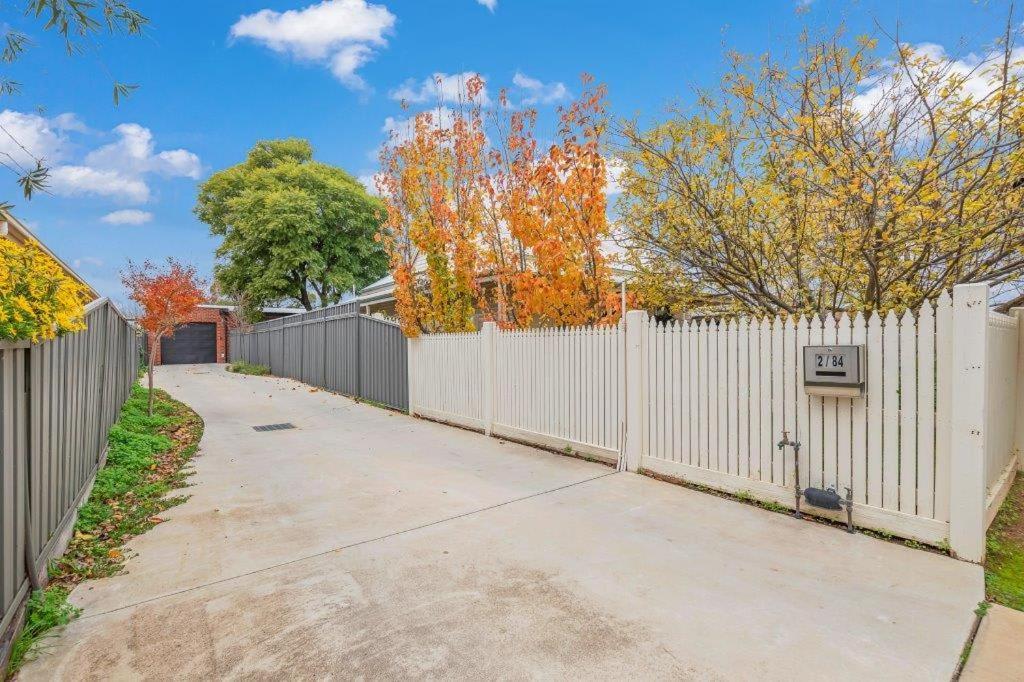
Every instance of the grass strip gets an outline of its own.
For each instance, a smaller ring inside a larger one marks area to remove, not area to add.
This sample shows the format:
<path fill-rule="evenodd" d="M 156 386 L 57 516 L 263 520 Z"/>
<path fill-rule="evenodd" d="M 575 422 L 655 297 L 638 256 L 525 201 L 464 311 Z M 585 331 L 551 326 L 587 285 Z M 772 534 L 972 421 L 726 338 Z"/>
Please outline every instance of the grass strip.
<path fill-rule="evenodd" d="M 985 564 L 986 595 L 989 600 L 1024 612 L 1024 474 L 1018 473 L 1011 489 L 989 529 L 987 536 L 987 558 Z"/>
<path fill-rule="evenodd" d="M 65 553 L 49 565 L 49 586 L 32 594 L 27 604 L 25 625 L 15 641 L 6 673 L 10 677 L 42 649 L 43 642 L 52 629 L 70 622 L 80 611 L 67 601 L 73 587 L 86 580 L 111 576 L 121 571 L 128 556 L 127 542 L 162 522 L 159 513 L 186 500 L 187 496 L 172 493 L 185 487 L 191 469 L 188 465 L 197 450 L 204 424 L 193 410 L 156 388 L 153 417 L 147 414 L 147 391 L 136 384 L 109 434 L 107 462 L 97 474 L 89 499 L 79 510 L 72 538 Z"/>
<path fill-rule="evenodd" d="M 258 376 L 266 376 L 270 374 L 270 368 L 264 365 L 256 364 L 243 361 L 237 361 L 228 365 L 227 370 L 234 373 Z"/>

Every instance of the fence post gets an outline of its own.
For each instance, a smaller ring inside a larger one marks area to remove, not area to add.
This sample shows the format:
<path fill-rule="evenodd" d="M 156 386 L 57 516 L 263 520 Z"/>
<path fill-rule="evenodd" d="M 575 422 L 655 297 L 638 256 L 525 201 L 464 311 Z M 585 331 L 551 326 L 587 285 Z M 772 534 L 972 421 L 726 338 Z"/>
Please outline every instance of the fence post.
<path fill-rule="evenodd" d="M 413 337 L 406 337 L 407 347 L 407 370 L 408 414 L 415 417 L 415 382 L 416 360 L 416 352 L 418 348 L 419 340 Z"/>
<path fill-rule="evenodd" d="M 953 290 L 952 349 L 953 354 L 951 423 L 950 502 L 950 549 L 955 556 L 968 561 L 981 562 L 985 553 L 986 478 L 985 465 L 986 376 L 989 288 L 987 283 L 956 285 Z"/>
<path fill-rule="evenodd" d="M 362 338 L 363 322 L 362 314 L 357 313 L 355 317 L 355 327 L 356 351 L 355 355 L 356 359 L 356 395 L 361 398 L 364 397 L 363 382 L 363 342 Z"/>
<path fill-rule="evenodd" d="M 298 331 L 297 335 L 298 337 L 297 349 L 298 361 L 298 367 L 297 376 L 293 376 L 292 378 L 298 381 L 303 381 L 304 352 L 305 325 L 305 321 L 303 320 L 298 322 L 296 328 Z"/>
<path fill-rule="evenodd" d="M 482 387 L 484 432 L 487 436 L 491 435 L 494 420 L 495 388 L 495 342 L 497 327 L 495 322 L 488 321 L 483 323 L 481 330 L 481 364 L 483 376 Z"/>
<path fill-rule="evenodd" d="M 649 323 L 646 311 L 628 311 L 625 318 L 625 418 L 624 425 L 625 431 L 623 464 L 626 471 L 637 472 L 640 468 L 642 449 L 643 414 L 643 347 L 642 340 L 644 327 Z"/>
<path fill-rule="evenodd" d="M 320 381 L 322 388 L 327 388 L 328 384 L 327 372 L 328 362 L 328 322 L 323 321 L 321 325 L 323 333 L 322 336 L 321 350 L 322 354 Z"/>

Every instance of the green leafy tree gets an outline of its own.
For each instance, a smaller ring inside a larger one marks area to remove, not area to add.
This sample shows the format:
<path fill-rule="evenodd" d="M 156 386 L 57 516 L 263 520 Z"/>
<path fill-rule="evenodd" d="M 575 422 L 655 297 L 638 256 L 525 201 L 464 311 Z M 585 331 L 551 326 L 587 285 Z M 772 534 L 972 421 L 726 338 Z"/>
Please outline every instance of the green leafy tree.
<path fill-rule="evenodd" d="M 387 257 L 375 237 L 384 215 L 383 204 L 350 175 L 339 168 L 313 160 L 313 149 L 307 140 L 293 139 L 259 141 L 248 154 L 247 161 L 214 174 L 200 186 L 195 215 L 210 226 L 211 233 L 223 238 L 214 275 L 219 289 L 247 306 L 247 315 L 262 305 L 294 300 L 307 309 L 337 303 L 345 292 L 378 279 L 387 271 Z"/>
<path fill-rule="evenodd" d="M 70 55 L 82 54 L 91 49 L 98 51 L 96 36 L 103 34 L 120 35 L 141 35 L 149 20 L 123 0 L 28 0 L 24 3 L 0 3 L 0 109 L 10 97 L 21 93 L 22 83 L 8 76 L 7 70 L 29 49 L 35 44 L 27 26 L 34 22 L 41 25 L 42 30 L 58 34 L 63 41 L 66 52 Z M 47 190 L 49 177 L 47 162 L 9 131 L 0 126 L 0 133 L 16 145 L 33 160 L 30 164 L 8 152 L 0 152 L 0 166 L 12 172 L 16 177 L 21 192 L 26 199 L 31 199 L 35 192 Z M 138 85 L 121 82 L 111 77 L 112 98 L 115 106 L 137 89 Z M 10 209 L 13 205 L 0 199 L 0 208 Z"/>

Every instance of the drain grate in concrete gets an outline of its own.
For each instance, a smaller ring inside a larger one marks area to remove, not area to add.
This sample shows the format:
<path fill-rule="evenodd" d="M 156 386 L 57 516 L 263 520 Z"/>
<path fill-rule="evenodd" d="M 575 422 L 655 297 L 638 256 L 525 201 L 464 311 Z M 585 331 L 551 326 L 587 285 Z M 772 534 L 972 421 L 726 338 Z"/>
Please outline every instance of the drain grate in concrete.
<path fill-rule="evenodd" d="M 292 423 L 278 423 L 276 424 L 271 424 L 252 426 L 253 430 L 261 432 L 293 429 L 297 428 Z"/>

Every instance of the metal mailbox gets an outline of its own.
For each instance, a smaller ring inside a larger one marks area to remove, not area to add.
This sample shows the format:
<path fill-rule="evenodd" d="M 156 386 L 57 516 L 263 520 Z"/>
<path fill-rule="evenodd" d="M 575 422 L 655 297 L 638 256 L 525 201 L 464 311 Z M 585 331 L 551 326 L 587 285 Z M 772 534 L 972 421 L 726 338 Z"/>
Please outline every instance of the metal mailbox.
<path fill-rule="evenodd" d="M 860 397 L 864 395 L 865 387 L 864 345 L 839 345 L 835 346 L 803 346 L 804 374 L 804 386 L 806 394 L 844 397 Z"/>

